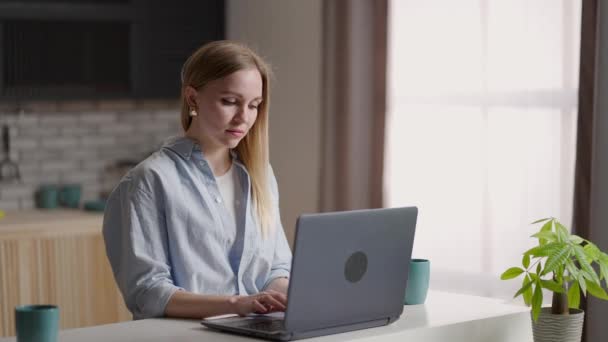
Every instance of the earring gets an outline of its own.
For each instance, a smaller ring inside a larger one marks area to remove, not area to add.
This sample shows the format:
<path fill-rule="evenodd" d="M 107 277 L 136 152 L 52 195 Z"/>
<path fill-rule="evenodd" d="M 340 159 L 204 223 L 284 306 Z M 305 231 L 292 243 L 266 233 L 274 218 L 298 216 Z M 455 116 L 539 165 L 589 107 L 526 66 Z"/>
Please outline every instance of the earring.
<path fill-rule="evenodd" d="M 195 111 L 197 110 L 191 109 L 190 113 L 188 114 L 192 117 L 194 117 L 198 115 L 199 114 Z"/>

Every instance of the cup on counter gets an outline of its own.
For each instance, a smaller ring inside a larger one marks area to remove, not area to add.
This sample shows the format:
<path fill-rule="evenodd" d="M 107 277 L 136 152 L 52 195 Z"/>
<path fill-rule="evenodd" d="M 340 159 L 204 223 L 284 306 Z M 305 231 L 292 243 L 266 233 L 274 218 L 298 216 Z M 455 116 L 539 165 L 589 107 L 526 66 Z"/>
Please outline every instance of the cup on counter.
<path fill-rule="evenodd" d="M 49 184 L 47 185 L 41 185 L 38 189 L 36 193 L 36 207 L 44 209 L 52 209 L 58 207 L 58 200 L 59 190 L 58 186 Z"/>
<path fill-rule="evenodd" d="M 56 342 L 59 328 L 59 308 L 54 305 L 24 305 L 15 307 L 15 316 L 16 338 L 17 342 Z"/>
<path fill-rule="evenodd" d="M 408 277 L 406 291 L 404 300 L 404 304 L 411 305 L 424 304 L 428 292 L 430 277 L 430 261 L 426 259 L 411 259 L 409 267 Z"/>
<path fill-rule="evenodd" d="M 70 208 L 78 208 L 80 203 L 81 193 L 81 184 L 67 184 L 69 185 L 64 185 L 60 188 L 58 196 L 59 202 L 62 206 Z"/>

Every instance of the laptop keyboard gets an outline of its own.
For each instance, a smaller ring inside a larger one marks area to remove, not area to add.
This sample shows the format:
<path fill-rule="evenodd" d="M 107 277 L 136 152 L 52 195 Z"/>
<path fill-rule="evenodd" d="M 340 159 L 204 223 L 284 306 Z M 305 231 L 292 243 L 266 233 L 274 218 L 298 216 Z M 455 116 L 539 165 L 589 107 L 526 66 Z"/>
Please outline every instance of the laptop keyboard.
<path fill-rule="evenodd" d="M 263 320 L 259 321 L 254 321 L 250 322 L 243 326 L 245 328 L 262 331 L 279 331 L 284 330 L 284 321 L 282 320 Z"/>

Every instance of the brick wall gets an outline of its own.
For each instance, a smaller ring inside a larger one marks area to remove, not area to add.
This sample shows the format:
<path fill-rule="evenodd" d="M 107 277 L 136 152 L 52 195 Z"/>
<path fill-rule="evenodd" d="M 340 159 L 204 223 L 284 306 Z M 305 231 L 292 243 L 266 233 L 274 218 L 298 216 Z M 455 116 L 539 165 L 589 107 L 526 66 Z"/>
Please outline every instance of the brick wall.
<path fill-rule="evenodd" d="M 39 186 L 45 184 L 81 184 L 83 188 L 82 200 L 96 199 L 110 191 L 126 170 L 115 167 L 117 161 L 127 159 L 139 161 L 160 147 L 163 140 L 170 136 L 181 133 L 178 106 L 174 102 L 168 101 L 148 102 L 144 103 L 133 101 L 112 101 L 93 104 L 89 102 L 51 103 L 32 105 L 27 108 L 0 108 L 0 125 L 8 123 L 11 130 L 11 159 L 18 163 L 22 178 L 21 183 L 0 182 L 0 210 L 27 209 L 35 207 L 34 194 Z M 5 156 L 0 149 L 0 158 Z"/>

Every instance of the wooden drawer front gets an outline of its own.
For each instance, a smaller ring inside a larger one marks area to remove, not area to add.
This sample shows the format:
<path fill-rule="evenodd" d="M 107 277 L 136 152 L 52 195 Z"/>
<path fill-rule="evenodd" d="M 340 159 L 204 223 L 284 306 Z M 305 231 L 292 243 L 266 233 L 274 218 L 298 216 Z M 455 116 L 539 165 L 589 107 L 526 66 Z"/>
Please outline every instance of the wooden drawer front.
<path fill-rule="evenodd" d="M 37 237 L 32 235 L 18 238 L 4 239 L 0 238 L 0 336 L 15 336 L 14 307 L 18 305 L 31 304 L 51 304 L 58 305 L 60 309 L 60 325 L 61 329 L 82 327 L 130 320 L 131 316 L 124 304 L 116 285 L 107 259 L 101 234 L 83 233 L 66 235 Z"/>

